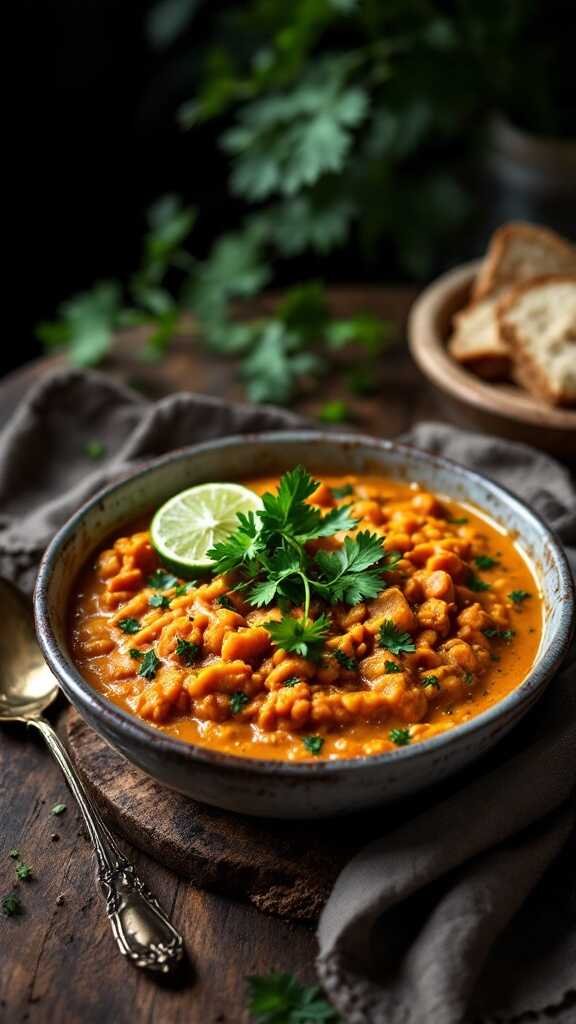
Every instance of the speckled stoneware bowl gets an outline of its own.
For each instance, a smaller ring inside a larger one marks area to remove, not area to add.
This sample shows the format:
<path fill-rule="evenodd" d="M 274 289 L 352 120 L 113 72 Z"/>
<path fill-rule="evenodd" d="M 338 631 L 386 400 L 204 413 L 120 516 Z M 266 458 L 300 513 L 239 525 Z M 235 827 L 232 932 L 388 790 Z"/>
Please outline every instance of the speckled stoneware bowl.
<path fill-rule="evenodd" d="M 355 811 L 414 793 L 456 772 L 488 750 L 526 714 L 553 678 L 569 645 L 573 621 L 574 597 L 570 571 L 558 541 L 530 509 L 499 486 L 457 464 L 402 445 L 359 436 L 331 435 L 315 432 L 289 432 L 230 438 L 179 450 L 152 463 L 94 498 L 69 520 L 52 541 L 41 564 L 35 595 L 36 626 L 44 655 L 64 692 L 90 726 L 130 761 L 163 784 L 211 805 L 251 815 L 290 818 L 313 818 Z M 519 545 L 536 568 L 545 603 L 545 620 L 542 644 L 534 668 L 519 687 L 498 704 L 469 722 L 426 742 L 378 756 L 328 762 L 286 763 L 236 757 L 169 738 L 106 700 L 85 681 L 71 660 L 67 642 L 67 611 L 70 592 L 79 569 L 111 532 L 183 489 L 200 482 L 239 479 L 282 472 L 300 462 L 316 473 L 381 472 L 400 479 L 416 480 L 436 492 L 477 505 L 518 535 Z"/>

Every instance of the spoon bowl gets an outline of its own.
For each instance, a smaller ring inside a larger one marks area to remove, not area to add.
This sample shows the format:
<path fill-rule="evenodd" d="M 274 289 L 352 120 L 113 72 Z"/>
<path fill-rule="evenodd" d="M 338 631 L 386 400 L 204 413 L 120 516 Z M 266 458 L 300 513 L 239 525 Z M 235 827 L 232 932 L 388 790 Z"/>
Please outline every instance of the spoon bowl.
<path fill-rule="evenodd" d="M 22 720 L 37 717 L 54 701 L 58 692 L 58 684 L 46 666 L 36 639 L 31 611 L 25 599 L 13 585 L 7 581 L 0 579 L 0 621 L 2 625 L 0 636 L 0 720 Z"/>

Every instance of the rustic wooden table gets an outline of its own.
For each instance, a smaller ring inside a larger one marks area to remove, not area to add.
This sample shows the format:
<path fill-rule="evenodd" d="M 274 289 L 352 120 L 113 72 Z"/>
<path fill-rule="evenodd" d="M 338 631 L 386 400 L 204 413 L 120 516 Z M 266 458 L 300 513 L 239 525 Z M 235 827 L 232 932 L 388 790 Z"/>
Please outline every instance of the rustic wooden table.
<path fill-rule="evenodd" d="M 185 937 L 190 961 L 177 983 L 159 982 L 128 966 L 117 953 L 95 884 L 92 852 L 62 778 L 37 737 L 17 727 L 0 732 L 0 896 L 14 889 L 15 865 L 8 852 L 17 847 L 35 875 L 17 887 L 26 911 L 20 917 L 0 917 L 0 1020 L 10 1024 L 21 1022 L 71 1024 L 88 1021 L 123 1024 L 146 1020 L 160 1024 L 236 1024 L 248 1020 L 245 1007 L 245 977 L 250 974 L 289 970 L 308 983 L 314 979 L 315 939 L 313 929 L 262 914 L 250 906 L 197 891 L 136 850 L 128 851 Z M 401 344 L 382 360 L 382 388 L 377 397 L 352 402 L 358 427 L 381 436 L 393 436 L 425 417 L 441 415 L 425 382 L 411 362 L 402 340 L 406 313 L 414 297 L 413 289 L 342 289 L 333 297 L 334 307 L 346 313 L 370 308 L 397 323 Z M 216 358 L 206 358 L 187 338 L 178 339 L 165 364 L 146 368 L 137 356 L 137 338 L 127 337 L 107 369 L 155 396 L 183 388 L 232 397 L 240 394 L 231 366 Z M 0 426 L 11 416 L 24 392 L 62 360 L 53 357 L 30 365 L 0 382 Z M 322 402 L 338 394 L 337 384 L 333 380 L 323 389 Z M 68 808 L 61 817 L 52 816 L 51 807 L 63 801 Z M 311 397 L 299 407 L 312 412 L 322 403 Z"/>

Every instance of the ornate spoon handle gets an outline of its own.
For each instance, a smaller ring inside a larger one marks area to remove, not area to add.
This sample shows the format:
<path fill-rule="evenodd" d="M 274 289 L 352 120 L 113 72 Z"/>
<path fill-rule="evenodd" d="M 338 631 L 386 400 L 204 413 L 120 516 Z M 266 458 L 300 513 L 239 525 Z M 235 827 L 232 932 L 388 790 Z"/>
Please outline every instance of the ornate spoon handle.
<path fill-rule="evenodd" d="M 134 867 L 122 853 L 87 793 L 74 768 L 67 752 L 56 733 L 44 718 L 36 718 L 27 720 L 41 732 L 49 748 L 61 767 L 67 782 L 78 804 L 95 849 L 97 860 L 97 876 L 104 894 L 107 912 L 113 933 L 121 953 L 137 966 L 166 974 L 180 961 L 183 955 L 183 939 L 171 924 L 156 899 L 138 876 Z"/>

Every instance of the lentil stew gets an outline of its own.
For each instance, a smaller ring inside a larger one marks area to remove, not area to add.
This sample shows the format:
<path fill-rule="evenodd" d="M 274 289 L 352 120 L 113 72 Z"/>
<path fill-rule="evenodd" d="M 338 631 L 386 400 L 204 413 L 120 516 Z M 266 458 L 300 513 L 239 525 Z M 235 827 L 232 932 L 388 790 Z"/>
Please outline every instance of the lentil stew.
<path fill-rule="evenodd" d="M 311 555 L 341 550 L 346 535 L 354 539 L 362 530 L 378 537 L 389 560 L 376 595 L 362 601 L 327 603 L 313 597 L 309 610 L 312 620 L 326 615 L 329 622 L 320 651 L 314 657 L 283 648 L 266 626 L 286 616 L 303 617 L 302 607 L 282 608 L 282 600 L 254 608 L 234 571 L 190 582 L 175 576 L 161 563 L 149 540 L 148 520 L 127 525 L 82 572 L 73 590 L 70 611 L 70 645 L 73 659 L 88 682 L 117 705 L 173 737 L 235 755 L 294 761 L 376 755 L 434 736 L 467 721 L 495 704 L 524 680 L 536 658 L 542 630 L 542 601 L 533 573 L 512 537 L 480 510 L 424 491 L 417 483 L 403 483 L 379 476 L 324 476 L 307 502 L 324 513 L 349 504 L 355 528 L 307 542 Z M 266 478 L 244 484 L 260 494 L 277 490 L 279 480 Z"/>

